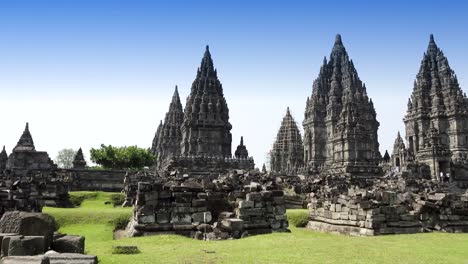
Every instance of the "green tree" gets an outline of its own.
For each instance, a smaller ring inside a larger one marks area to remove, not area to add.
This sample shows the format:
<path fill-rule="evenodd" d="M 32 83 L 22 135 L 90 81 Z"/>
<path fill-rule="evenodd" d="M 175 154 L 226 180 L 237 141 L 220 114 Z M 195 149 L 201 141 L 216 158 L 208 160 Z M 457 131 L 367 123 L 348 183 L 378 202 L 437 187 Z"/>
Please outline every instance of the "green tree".
<path fill-rule="evenodd" d="M 101 144 L 101 147 L 97 149 L 91 147 L 90 154 L 90 158 L 94 163 L 98 164 L 107 169 L 140 169 L 144 167 L 153 165 L 155 158 L 155 156 L 151 153 L 150 149 L 145 149 L 134 146 L 115 147 L 111 145 L 107 145 Z"/>
<path fill-rule="evenodd" d="M 66 148 L 59 151 L 58 154 L 55 159 L 55 162 L 59 168 L 68 169 L 73 167 L 73 161 L 77 151 L 70 149 L 69 149 Z"/>

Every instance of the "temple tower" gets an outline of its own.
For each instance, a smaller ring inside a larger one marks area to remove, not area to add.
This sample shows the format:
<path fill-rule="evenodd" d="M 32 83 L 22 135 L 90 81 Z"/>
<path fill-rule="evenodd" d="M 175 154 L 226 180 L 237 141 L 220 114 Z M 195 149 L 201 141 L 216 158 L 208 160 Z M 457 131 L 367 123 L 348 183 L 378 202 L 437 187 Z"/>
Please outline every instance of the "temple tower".
<path fill-rule="evenodd" d="M 304 131 L 304 160 L 309 170 L 316 171 L 321 171 L 325 169 L 332 169 L 336 172 L 358 173 L 375 174 L 380 172 L 377 166 L 381 158 L 377 133 L 379 123 L 376 119 L 376 113 L 371 99 L 368 97 L 366 87 L 359 78 L 353 63 L 349 58 L 346 50 L 342 43 L 341 36 L 337 35 L 329 60 L 325 58 L 317 79 L 313 83 L 312 97 L 307 98 L 305 114 L 303 123 Z"/>
<path fill-rule="evenodd" d="M 241 136 L 240 144 L 237 147 L 235 153 L 235 157 L 239 159 L 246 159 L 250 156 L 248 156 L 248 151 L 245 145 L 244 144 L 243 137 Z"/>
<path fill-rule="evenodd" d="M 207 47 L 191 89 L 191 92 L 187 99 L 185 108 L 183 124 L 181 130 L 182 135 L 181 154 L 185 155 L 206 156 L 231 157 L 231 148 L 232 136 L 230 132 L 232 127 L 229 121 L 229 110 L 223 94 L 223 88 L 217 76 L 217 72 L 214 67 L 208 45 Z"/>
<path fill-rule="evenodd" d="M 275 172 L 291 175 L 297 174 L 297 172 L 303 167 L 303 150 L 302 137 L 294 119 L 290 113 L 289 106 L 283 119 L 271 152 L 271 170 Z"/>
<path fill-rule="evenodd" d="M 85 169 L 87 164 L 82 151 L 81 147 L 80 147 L 74 157 L 73 164 L 73 169 Z"/>
<path fill-rule="evenodd" d="M 165 116 L 164 122 L 161 127 L 159 132 L 156 133 L 158 137 L 157 142 L 155 149 L 155 153 L 157 157 L 157 165 L 165 159 L 175 155 L 180 155 L 180 144 L 182 139 L 181 132 L 181 128 L 184 116 L 183 110 L 178 91 L 178 87 L 176 85 L 168 111 Z"/>
<path fill-rule="evenodd" d="M 447 59 L 443 53 L 437 46 L 431 33 L 427 51 L 424 53 L 420 68 L 413 86 L 413 91 L 408 103 L 407 113 L 404 119 L 408 152 L 411 157 L 430 167 L 432 178 L 437 178 L 440 173 L 446 174 L 451 172 L 451 163 L 456 163 L 467 159 L 468 153 L 468 100 L 459 85 L 456 75 L 450 67 Z"/>
<path fill-rule="evenodd" d="M 3 146 L 3 148 L 1 152 L 0 153 L 0 173 L 4 171 L 6 168 L 7 162 L 8 160 L 8 156 L 5 149 L 5 146 Z"/>
<path fill-rule="evenodd" d="M 162 119 L 159 124 L 154 137 L 152 142 L 151 153 L 156 155 L 156 154 L 158 147 L 158 143 L 162 128 L 163 124 Z"/>
<path fill-rule="evenodd" d="M 30 132 L 28 123 L 26 123 L 26 126 L 17 144 L 8 158 L 6 169 L 13 170 L 19 173 L 24 172 L 31 170 L 45 170 L 56 169 L 57 167 L 50 158 L 47 152 L 41 151 L 36 151 L 32 137 Z"/>

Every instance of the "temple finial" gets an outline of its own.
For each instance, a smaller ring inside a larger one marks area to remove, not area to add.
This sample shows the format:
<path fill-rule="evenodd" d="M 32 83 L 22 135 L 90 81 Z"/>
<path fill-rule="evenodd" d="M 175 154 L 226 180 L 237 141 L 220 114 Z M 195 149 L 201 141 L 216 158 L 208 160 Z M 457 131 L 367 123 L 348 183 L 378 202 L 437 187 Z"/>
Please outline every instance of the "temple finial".
<path fill-rule="evenodd" d="M 244 145 L 243 136 L 241 136 L 241 138 L 240 145 L 243 146 Z"/>
<path fill-rule="evenodd" d="M 435 43 L 433 34 L 430 34 L 430 43 Z"/>
<path fill-rule="evenodd" d="M 286 114 L 289 115 L 290 115 L 290 110 L 288 105 Z"/>
<path fill-rule="evenodd" d="M 342 44 L 342 42 L 341 35 L 339 34 L 337 34 L 335 40 L 335 44 Z"/>

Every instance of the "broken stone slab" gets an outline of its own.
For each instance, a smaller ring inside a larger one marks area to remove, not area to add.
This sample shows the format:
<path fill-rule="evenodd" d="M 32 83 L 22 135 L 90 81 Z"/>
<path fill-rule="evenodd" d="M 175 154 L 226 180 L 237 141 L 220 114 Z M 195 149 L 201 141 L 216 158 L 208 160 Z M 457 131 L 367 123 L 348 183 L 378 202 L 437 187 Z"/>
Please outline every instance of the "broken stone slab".
<path fill-rule="evenodd" d="M 35 256 L 11 256 L 5 257 L 1 259 L 0 264 L 50 264 L 49 258 L 45 256 L 41 255 L 37 255 Z"/>
<path fill-rule="evenodd" d="M 75 253 L 84 254 L 85 244 L 85 238 L 82 236 L 78 236 L 68 235 L 63 237 L 62 237 L 55 240 L 52 244 L 52 248 L 56 251 L 62 253 Z"/>
<path fill-rule="evenodd" d="M 53 254 L 47 255 L 48 258 L 50 262 L 50 264 L 97 264 L 98 262 L 97 256 L 72 253 L 64 253 L 60 254 Z"/>

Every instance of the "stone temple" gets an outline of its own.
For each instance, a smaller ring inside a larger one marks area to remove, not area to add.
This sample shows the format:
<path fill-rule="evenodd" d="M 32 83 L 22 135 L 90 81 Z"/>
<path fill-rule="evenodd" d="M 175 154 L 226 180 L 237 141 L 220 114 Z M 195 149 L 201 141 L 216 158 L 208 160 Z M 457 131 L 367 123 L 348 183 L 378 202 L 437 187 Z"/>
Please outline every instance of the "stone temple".
<path fill-rule="evenodd" d="M 295 175 L 303 166 L 303 146 L 301 134 L 294 119 L 290 113 L 289 106 L 283 119 L 271 152 L 271 170 L 280 173 L 290 175 Z"/>
<path fill-rule="evenodd" d="M 168 111 L 165 116 L 164 123 L 159 127 L 154 140 L 156 142 L 154 152 L 156 155 L 156 166 L 159 167 L 164 166 L 163 161 L 170 157 L 180 155 L 181 129 L 182 124 L 184 115 L 179 95 L 177 85 L 176 87 Z"/>
<path fill-rule="evenodd" d="M 393 159 L 393 165 L 413 173 L 439 180 L 440 175 L 456 178 L 468 175 L 468 99 L 461 89 L 454 71 L 450 67 L 447 59 L 435 43 L 433 35 L 431 35 L 427 50 L 424 54 L 419 71 L 416 77 L 411 97 L 408 101 L 407 113 L 404 118 L 407 145 L 402 144 L 402 140 L 397 139 L 398 143 L 394 148 Z"/>
<path fill-rule="evenodd" d="M 231 132 L 232 126 L 229 122 L 229 110 L 223 94 L 223 88 L 217 76 L 217 72 L 214 66 L 208 46 L 207 47 L 200 67 L 197 71 L 197 75 L 192 85 L 191 92 L 187 99 L 182 127 L 182 137 L 181 150 L 182 154 L 199 155 L 211 155 L 223 157 L 231 157 L 231 145 L 232 137 Z"/>
<path fill-rule="evenodd" d="M 30 132 L 28 123 L 26 123 L 26 127 L 17 144 L 8 158 L 6 166 L 6 169 L 10 171 L 14 171 L 18 174 L 25 173 L 31 170 L 49 170 L 56 169 L 57 167 L 50 158 L 47 152 L 41 151 L 36 151 L 32 137 Z"/>
<path fill-rule="evenodd" d="M 249 157 L 242 139 L 240 153 L 233 158 L 231 148 L 232 143 L 231 124 L 229 120 L 229 109 L 223 93 L 223 87 L 218 78 L 210 52 L 207 46 L 195 79 L 192 84 L 191 91 L 183 111 L 178 92 L 177 87 L 164 122 L 158 129 L 154 137 L 152 151 L 157 155 L 156 169 L 161 172 L 166 172 L 170 170 L 177 170 L 185 173 L 202 174 L 220 172 L 229 169 L 254 169 L 253 159 Z"/>
<path fill-rule="evenodd" d="M 377 132 L 379 126 L 372 100 L 368 97 L 366 87 L 360 79 L 353 63 L 349 58 L 340 36 L 337 35 L 329 60 L 325 58 L 317 79 L 313 83 L 312 97 L 307 98 L 305 114 L 303 123 L 304 133 L 304 161 L 308 171 L 314 172 L 348 173 L 363 176 L 380 174 L 381 170 L 378 164 L 381 158 L 379 147 Z"/>

